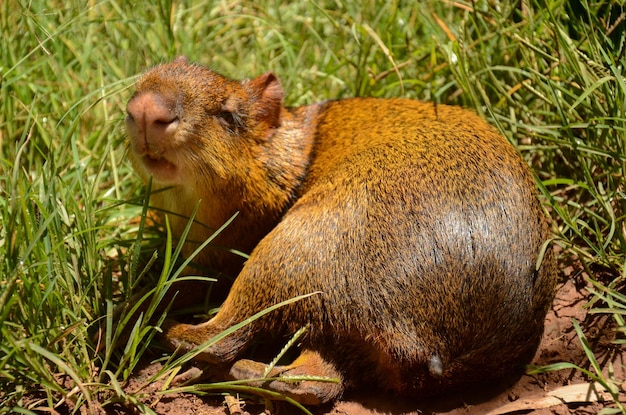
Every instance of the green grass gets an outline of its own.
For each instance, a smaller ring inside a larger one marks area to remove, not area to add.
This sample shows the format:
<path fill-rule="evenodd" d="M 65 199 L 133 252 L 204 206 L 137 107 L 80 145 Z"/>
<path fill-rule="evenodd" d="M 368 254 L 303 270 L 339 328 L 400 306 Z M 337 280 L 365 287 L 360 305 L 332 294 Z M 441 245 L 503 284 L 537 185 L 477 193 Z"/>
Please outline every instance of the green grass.
<path fill-rule="evenodd" d="M 605 313 L 615 320 L 617 343 L 626 339 L 624 283 L 626 248 L 626 200 L 622 179 L 626 165 L 626 98 L 624 21 L 624 8 L 616 2 L 556 1 L 401 2 L 281 1 L 163 1 L 139 7 L 118 0 L 78 2 L 4 0 L 0 5 L 0 363 L 0 413 L 63 405 L 71 410 L 119 402 L 149 413 L 138 395 L 128 395 L 118 387 L 137 365 L 155 331 L 142 319 L 126 343 L 114 329 L 113 308 L 134 294 L 151 274 L 161 289 L 175 270 L 175 247 L 168 258 L 163 237 L 135 219 L 145 213 L 145 191 L 124 157 L 123 111 L 136 75 L 150 66 L 181 54 L 234 78 L 245 78 L 270 70 L 278 74 L 287 93 L 286 103 L 295 105 L 348 96 L 402 96 L 472 107 L 498 127 L 534 168 L 547 209 L 554 219 L 554 241 L 582 262 L 594 292 L 592 312 Z M 110 346 L 119 342 L 121 351 L 96 354 L 97 341 Z M 625 379 L 604 379 L 612 385 Z M 122 316 L 122 325 L 135 324 Z M 160 258 L 151 261 L 157 248 Z"/>

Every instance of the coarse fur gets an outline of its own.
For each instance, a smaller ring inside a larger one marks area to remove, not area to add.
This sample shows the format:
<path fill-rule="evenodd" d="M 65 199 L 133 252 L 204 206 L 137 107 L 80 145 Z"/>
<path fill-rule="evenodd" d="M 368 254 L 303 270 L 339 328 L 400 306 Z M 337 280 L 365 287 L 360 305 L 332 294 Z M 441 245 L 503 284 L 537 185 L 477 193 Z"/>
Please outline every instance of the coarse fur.
<path fill-rule="evenodd" d="M 312 375 L 337 377 L 341 383 L 273 381 L 265 386 L 314 405 L 338 398 L 345 389 L 374 384 L 397 395 L 438 393 L 467 382 L 500 377 L 519 369 L 532 357 L 542 333 L 544 318 L 553 298 L 556 272 L 552 251 L 544 246 L 551 235 L 529 169 L 515 150 L 503 137 L 470 110 L 406 99 L 359 98 L 330 101 L 297 108 L 283 108 L 283 89 L 271 72 L 249 81 L 235 82 L 182 58 L 157 66 L 143 75 L 129 104 L 127 121 L 133 165 L 146 181 L 152 174 L 155 187 L 172 187 L 153 196 L 153 205 L 182 215 L 171 219 L 174 233 L 180 235 L 198 200 L 202 201 L 189 239 L 200 243 L 235 213 L 240 213 L 215 244 L 251 253 L 247 262 L 225 250 L 206 248 L 196 260 L 201 265 L 225 273 L 238 274 L 217 316 L 199 326 L 169 322 L 164 336 L 170 347 L 188 350 L 257 312 L 300 294 L 320 293 L 274 311 L 203 351 L 199 359 L 229 368 L 231 378 L 259 377 L 265 369 L 264 364 L 241 359 L 253 338 L 291 334 L 307 324 L 310 328 L 301 343 L 301 355 L 290 365 L 276 367 L 270 375 Z M 196 247 L 188 242 L 186 254 Z"/>

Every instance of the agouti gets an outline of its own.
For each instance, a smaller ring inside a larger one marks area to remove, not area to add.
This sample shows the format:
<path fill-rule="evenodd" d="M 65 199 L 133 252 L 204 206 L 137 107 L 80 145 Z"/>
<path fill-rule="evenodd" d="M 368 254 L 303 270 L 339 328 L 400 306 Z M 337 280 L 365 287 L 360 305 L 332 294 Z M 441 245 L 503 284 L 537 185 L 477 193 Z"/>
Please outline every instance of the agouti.
<path fill-rule="evenodd" d="M 233 223 L 195 261 L 217 271 L 238 274 L 219 312 L 207 322 L 196 325 L 168 322 L 163 330 L 167 345 L 187 351 L 260 311 L 298 295 L 318 293 L 271 312 L 202 351 L 198 359 L 225 368 L 234 379 L 261 378 L 267 365 L 242 358 L 251 341 L 265 337 L 284 338 L 309 325 L 299 344 L 300 355 L 290 365 L 274 367 L 269 377 L 310 375 L 337 378 L 339 382 L 273 380 L 263 385 L 311 405 L 336 400 L 345 390 L 373 386 L 397 395 L 424 396 L 474 381 L 496 379 L 523 368 L 532 356 L 542 335 L 544 317 L 553 300 L 556 277 L 555 260 L 545 242 L 551 237 L 530 170 L 513 147 L 472 111 L 406 99 L 345 98 L 296 108 L 283 107 L 283 89 L 271 72 L 239 83 L 180 57 L 171 63 L 158 65 L 144 74 L 126 108 L 131 160 L 142 179 L 153 178 L 153 188 L 171 188 L 153 195 L 152 204 L 179 215 L 170 216 L 173 232 L 179 236 L 200 199 L 200 206 L 188 239 L 200 243 L 238 211 Z M 242 268 L 242 259 L 222 247 L 251 253 Z M 190 253 L 197 246 L 190 242 L 184 252 Z"/>

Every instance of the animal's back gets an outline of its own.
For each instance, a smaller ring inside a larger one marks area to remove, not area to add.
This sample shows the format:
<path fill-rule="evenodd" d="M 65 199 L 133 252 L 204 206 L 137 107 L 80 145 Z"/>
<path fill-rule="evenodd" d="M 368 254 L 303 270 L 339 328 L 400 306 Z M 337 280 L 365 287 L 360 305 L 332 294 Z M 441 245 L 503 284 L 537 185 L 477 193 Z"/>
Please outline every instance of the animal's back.
<path fill-rule="evenodd" d="M 355 378 L 383 379 L 383 386 L 403 392 L 419 389 L 441 390 L 441 385 L 490 373 L 496 377 L 514 368 L 522 355 L 533 354 L 542 331 L 544 316 L 553 294 L 553 260 L 549 252 L 543 268 L 537 273 L 537 259 L 549 234 L 530 172 L 512 146 L 475 115 L 458 108 L 404 100 L 354 99 L 321 103 L 310 167 L 299 198 L 280 223 L 258 246 L 237 282 L 246 285 L 247 298 L 262 298 L 265 305 L 316 290 L 324 293 L 309 300 L 308 305 L 293 306 L 277 318 L 292 330 L 311 322 L 310 343 Z M 263 285 L 255 284 L 252 279 L 263 276 Z M 267 329 L 281 323 L 272 321 Z"/>

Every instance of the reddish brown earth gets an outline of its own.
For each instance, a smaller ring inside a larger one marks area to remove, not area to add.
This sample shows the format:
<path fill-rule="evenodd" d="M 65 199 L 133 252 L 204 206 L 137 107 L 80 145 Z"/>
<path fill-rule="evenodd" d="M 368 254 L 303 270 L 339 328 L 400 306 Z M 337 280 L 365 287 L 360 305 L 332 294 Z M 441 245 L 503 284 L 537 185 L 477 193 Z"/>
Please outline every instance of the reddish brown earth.
<path fill-rule="evenodd" d="M 567 369 L 553 372 L 529 375 L 493 386 L 476 385 L 475 389 L 433 400 L 402 400 L 378 394 L 374 391 L 348 395 L 332 406 L 312 409 L 315 415 L 391 414 L 434 414 L 461 415 L 531 414 L 535 415 L 596 414 L 603 408 L 610 408 L 615 406 L 607 392 L 589 393 L 590 379 L 586 378 L 577 370 Z M 546 319 L 544 336 L 532 364 L 538 366 L 561 362 L 570 362 L 590 370 L 589 364 L 573 326 L 573 318 L 580 324 L 606 374 L 611 362 L 616 379 L 626 379 L 624 348 L 610 342 L 614 337 L 610 316 L 588 313 L 586 306 L 590 297 L 585 280 L 577 265 L 564 266 L 562 280 L 551 311 Z M 248 396 L 237 401 L 235 397 L 230 397 L 231 411 L 227 409 L 223 396 L 201 397 L 188 394 L 176 394 L 158 398 L 148 395 L 144 402 L 159 414 L 183 415 L 188 414 L 222 415 L 267 414 L 294 414 L 302 412 L 286 403 L 275 403 L 267 409 L 263 403 Z M 159 368 L 156 363 L 140 369 L 135 379 L 124 389 L 132 391 Z M 122 407 L 113 408 L 109 407 L 102 412 L 114 414 L 127 414 Z M 626 383 L 621 385 L 620 401 L 626 402 Z M 549 399 L 549 393 L 556 393 L 556 397 Z M 151 385 L 152 390 L 158 390 L 158 385 Z"/>
<path fill-rule="evenodd" d="M 497 385 L 476 385 L 460 393 L 427 400 L 402 400 L 370 391 L 346 395 L 341 401 L 329 406 L 311 409 L 314 415 L 372 415 L 376 414 L 473 415 L 527 414 L 538 415 L 596 414 L 603 409 L 616 407 L 610 395 L 600 389 L 597 395 L 590 391 L 591 379 L 586 378 L 580 371 L 571 369 L 522 376 Z M 562 362 L 570 362 L 593 372 L 573 325 L 573 319 L 579 322 L 605 375 L 612 368 L 615 379 L 621 379 L 619 401 L 626 402 L 626 345 L 616 345 L 612 316 L 588 313 L 588 303 L 591 296 L 587 290 L 588 284 L 578 263 L 561 264 L 561 282 L 552 309 L 547 315 L 544 335 L 531 365 L 542 366 Z M 201 397 L 191 394 L 158 395 L 161 383 L 148 384 L 147 380 L 160 369 L 160 363 L 151 363 L 140 369 L 127 385 L 123 385 L 124 392 L 131 395 L 141 387 L 144 398 L 141 403 L 159 414 L 166 415 L 198 414 L 203 415 L 252 415 L 257 414 L 278 415 L 303 413 L 296 408 L 284 402 L 273 403 L 271 407 L 266 407 L 262 400 L 249 396 L 237 398 L 232 396 L 225 399 L 223 395 L 216 395 Z M 93 402 L 80 408 L 68 407 L 69 402 L 46 412 L 61 414 L 69 413 L 122 415 L 139 413 L 121 405 L 109 403 L 103 407 L 107 397 L 102 397 L 102 402 Z M 227 409 L 226 400 L 231 406 Z M 59 379 L 60 384 L 67 382 Z"/>

